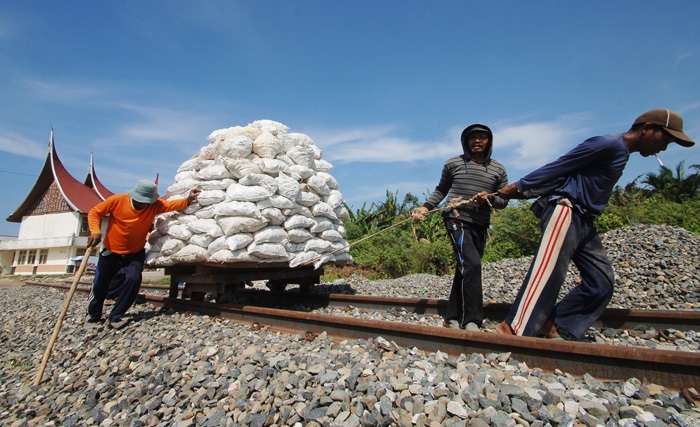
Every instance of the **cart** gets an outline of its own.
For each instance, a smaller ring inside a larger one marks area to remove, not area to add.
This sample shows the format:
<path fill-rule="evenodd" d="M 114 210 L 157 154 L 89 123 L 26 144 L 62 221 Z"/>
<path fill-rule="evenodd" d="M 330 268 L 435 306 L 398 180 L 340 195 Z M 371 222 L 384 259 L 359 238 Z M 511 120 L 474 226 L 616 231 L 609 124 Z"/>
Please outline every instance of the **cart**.
<path fill-rule="evenodd" d="M 218 303 L 227 303 L 231 301 L 237 290 L 254 281 L 267 280 L 267 285 L 270 290 L 276 292 L 281 292 L 290 284 L 299 284 L 301 293 L 307 293 L 311 291 L 314 285 L 320 283 L 320 278 L 324 273 L 323 268 L 316 269 L 311 265 L 290 268 L 288 263 L 245 263 L 225 264 L 206 263 L 190 264 L 180 264 L 164 268 L 165 275 L 170 275 L 170 282 L 169 297 L 178 298 L 179 284 L 184 284 L 182 298 L 188 298 L 195 301 L 202 301 L 208 293 Z"/>

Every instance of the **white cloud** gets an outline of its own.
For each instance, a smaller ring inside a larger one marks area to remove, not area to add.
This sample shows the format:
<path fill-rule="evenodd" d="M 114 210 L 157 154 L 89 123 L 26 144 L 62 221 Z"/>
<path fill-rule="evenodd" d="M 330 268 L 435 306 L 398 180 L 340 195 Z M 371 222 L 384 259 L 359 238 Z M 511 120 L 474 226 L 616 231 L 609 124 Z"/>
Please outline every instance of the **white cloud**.
<path fill-rule="evenodd" d="M 40 159 L 46 158 L 48 143 L 47 139 L 46 144 L 42 144 L 24 137 L 16 133 L 0 130 L 0 151 Z"/>
<path fill-rule="evenodd" d="M 456 153 L 455 142 L 445 141 L 413 141 L 408 138 L 391 135 L 397 131 L 398 126 L 382 126 L 340 130 L 333 132 L 323 131 L 313 132 L 315 143 L 324 150 L 324 158 L 332 162 L 344 163 L 361 162 L 381 163 L 422 161 L 439 158 L 446 158 Z"/>
<path fill-rule="evenodd" d="M 533 169 L 543 165 L 561 156 L 574 146 L 583 141 L 588 130 L 583 124 L 583 116 L 567 116 L 555 121 L 549 122 L 538 122 L 500 127 L 496 127 L 494 134 L 494 140 L 499 154 L 497 159 L 507 167 L 511 166 L 518 170 Z"/>

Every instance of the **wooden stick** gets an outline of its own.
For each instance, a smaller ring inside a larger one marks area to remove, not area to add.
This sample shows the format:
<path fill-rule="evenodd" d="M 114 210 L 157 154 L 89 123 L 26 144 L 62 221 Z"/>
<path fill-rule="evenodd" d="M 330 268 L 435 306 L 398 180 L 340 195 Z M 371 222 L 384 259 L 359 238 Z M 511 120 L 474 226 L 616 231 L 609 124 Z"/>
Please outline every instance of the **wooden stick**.
<path fill-rule="evenodd" d="M 40 369 L 35 378 L 34 385 L 38 385 L 40 384 L 54 345 L 62 325 L 63 320 L 68 309 L 71 300 L 77 288 L 77 286 L 87 266 L 91 251 L 92 251 L 92 247 L 87 247 L 78 271 L 76 274 L 68 294 L 65 299 L 63 307 L 56 324 L 50 341 L 45 351 Z"/>

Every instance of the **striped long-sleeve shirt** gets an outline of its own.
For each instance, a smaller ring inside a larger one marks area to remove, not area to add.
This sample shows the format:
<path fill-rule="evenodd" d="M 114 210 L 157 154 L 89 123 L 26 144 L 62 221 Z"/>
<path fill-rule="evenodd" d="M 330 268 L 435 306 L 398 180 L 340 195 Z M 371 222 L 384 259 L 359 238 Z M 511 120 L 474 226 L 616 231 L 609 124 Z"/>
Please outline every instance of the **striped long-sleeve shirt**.
<path fill-rule="evenodd" d="M 443 168 L 440 181 L 424 206 L 431 210 L 438 206 L 447 195 L 447 202 L 460 196 L 467 200 L 481 191 L 492 193 L 507 185 L 508 181 L 506 170 L 504 166 L 498 162 L 489 158 L 485 163 L 476 163 L 467 155 L 460 155 L 447 160 Z M 488 226 L 490 222 L 491 207 L 486 203 L 479 205 L 475 203 L 470 203 L 462 206 L 458 209 L 459 217 L 454 217 L 452 210 L 443 212 L 444 216 L 483 226 Z M 506 207 L 508 201 L 495 195 L 492 204 L 495 209 L 502 209 Z"/>

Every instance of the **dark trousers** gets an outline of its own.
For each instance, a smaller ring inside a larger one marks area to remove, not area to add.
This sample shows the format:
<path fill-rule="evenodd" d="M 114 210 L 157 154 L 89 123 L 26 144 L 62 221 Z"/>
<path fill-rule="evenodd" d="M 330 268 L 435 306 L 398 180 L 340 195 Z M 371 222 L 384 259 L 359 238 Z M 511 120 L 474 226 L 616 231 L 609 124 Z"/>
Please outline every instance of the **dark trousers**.
<path fill-rule="evenodd" d="M 469 322 L 473 322 L 480 326 L 484 318 L 483 309 L 481 259 L 484 253 L 486 238 L 486 228 L 484 227 L 451 219 L 445 219 L 445 225 L 457 258 L 457 263 L 451 291 L 445 316 L 446 320 L 458 320 L 461 328 L 465 328 Z"/>
<path fill-rule="evenodd" d="M 135 301 L 138 295 L 142 280 L 142 272 L 145 260 L 145 249 L 136 253 L 123 255 L 117 254 L 104 255 L 100 253 L 97 270 L 88 302 L 88 316 L 90 321 L 96 321 L 101 318 L 105 299 L 110 287 L 110 284 L 118 274 L 123 273 L 123 282 L 114 306 L 108 317 L 111 322 L 118 322 Z"/>
<path fill-rule="evenodd" d="M 542 236 L 538 250 L 506 320 L 517 335 L 532 336 L 538 332 L 548 318 L 556 324 L 580 340 L 587 330 L 600 316 L 612 297 L 614 288 L 614 272 L 593 222 L 593 218 L 582 214 L 562 199 L 558 202 L 552 202 L 546 206 L 542 214 Z M 558 295 L 566 277 L 570 261 L 577 265 L 582 281 L 557 303 Z"/>

